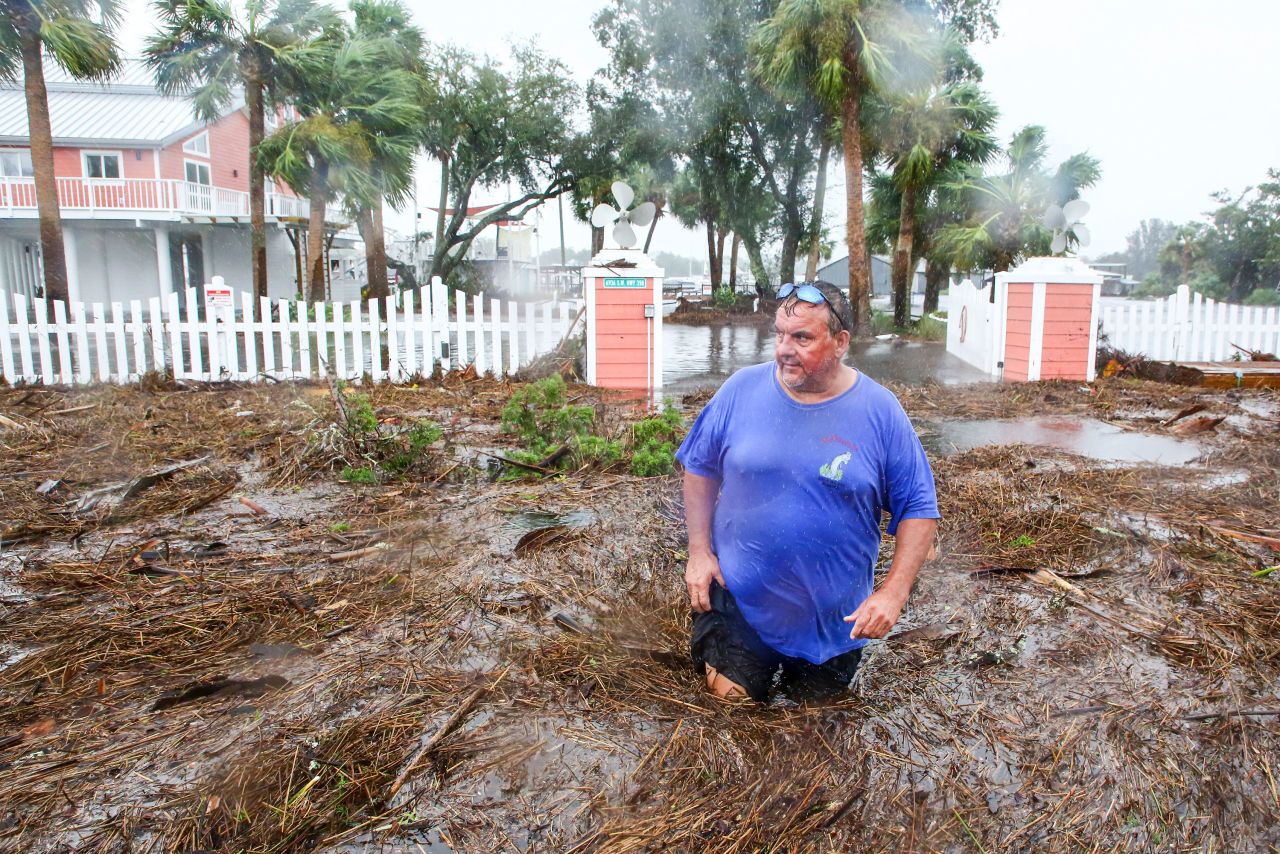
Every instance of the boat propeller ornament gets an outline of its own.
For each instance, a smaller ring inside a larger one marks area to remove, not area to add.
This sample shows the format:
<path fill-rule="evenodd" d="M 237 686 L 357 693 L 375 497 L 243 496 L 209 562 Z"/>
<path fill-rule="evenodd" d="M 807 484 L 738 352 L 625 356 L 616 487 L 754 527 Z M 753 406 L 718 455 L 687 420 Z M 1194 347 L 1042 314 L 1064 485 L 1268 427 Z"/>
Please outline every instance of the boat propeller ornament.
<path fill-rule="evenodd" d="M 1054 231 L 1050 250 L 1055 255 L 1065 252 L 1068 244 L 1068 231 L 1074 236 L 1078 247 L 1082 248 L 1089 245 L 1090 235 L 1087 228 L 1081 221 L 1091 208 L 1084 200 L 1077 199 L 1067 202 L 1062 208 L 1055 204 L 1049 206 L 1042 220 L 1044 226 Z"/>
<path fill-rule="evenodd" d="M 635 197 L 634 190 L 624 182 L 618 181 L 611 184 L 612 193 L 618 205 L 617 209 L 606 203 L 599 204 L 591 211 L 590 222 L 594 227 L 603 228 L 613 225 L 612 237 L 621 249 L 631 249 L 637 244 L 637 236 L 633 226 L 644 228 L 652 222 L 656 213 L 656 206 L 651 202 L 645 202 L 632 209 L 628 210 Z"/>

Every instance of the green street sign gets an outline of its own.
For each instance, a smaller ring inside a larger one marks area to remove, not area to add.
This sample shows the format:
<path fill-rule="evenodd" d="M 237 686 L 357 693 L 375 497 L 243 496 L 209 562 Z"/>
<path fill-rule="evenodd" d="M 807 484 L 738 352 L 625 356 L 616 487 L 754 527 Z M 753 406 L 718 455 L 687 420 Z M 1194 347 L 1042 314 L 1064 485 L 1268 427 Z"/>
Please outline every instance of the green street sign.
<path fill-rule="evenodd" d="M 607 289 L 614 288 L 642 289 L 646 287 L 646 279 L 642 278 L 630 278 L 608 277 L 603 279 L 603 287 Z"/>

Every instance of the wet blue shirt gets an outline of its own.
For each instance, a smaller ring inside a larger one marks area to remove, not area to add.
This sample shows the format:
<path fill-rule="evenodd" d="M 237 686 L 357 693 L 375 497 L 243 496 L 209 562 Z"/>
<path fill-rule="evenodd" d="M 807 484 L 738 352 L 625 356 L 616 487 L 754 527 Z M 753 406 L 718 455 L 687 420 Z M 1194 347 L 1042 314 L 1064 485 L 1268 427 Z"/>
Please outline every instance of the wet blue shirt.
<path fill-rule="evenodd" d="M 747 620 L 766 643 L 783 654 L 819 663 L 867 643 L 849 638 L 850 625 L 841 620 L 871 594 L 881 535 L 881 515 L 888 511 L 890 535 L 904 518 L 939 518 L 932 473 L 923 448 L 899 402 L 892 393 L 860 372 L 853 387 L 838 397 L 815 405 L 795 402 L 779 384 L 772 362 L 743 369 L 731 376 L 703 410 L 676 455 L 688 472 L 721 481 L 711 540 L 727 585 Z"/>

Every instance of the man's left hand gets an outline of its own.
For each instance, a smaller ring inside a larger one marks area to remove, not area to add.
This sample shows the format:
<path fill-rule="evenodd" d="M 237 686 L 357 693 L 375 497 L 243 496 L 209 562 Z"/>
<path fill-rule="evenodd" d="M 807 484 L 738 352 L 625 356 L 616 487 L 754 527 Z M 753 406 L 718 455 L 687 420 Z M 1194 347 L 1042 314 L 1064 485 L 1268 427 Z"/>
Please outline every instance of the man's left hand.
<path fill-rule="evenodd" d="M 905 603 L 891 593 L 884 590 L 880 590 L 873 593 L 851 614 L 843 618 L 844 622 L 854 624 L 850 634 L 851 639 L 867 638 L 874 639 L 885 637 L 895 624 Z"/>

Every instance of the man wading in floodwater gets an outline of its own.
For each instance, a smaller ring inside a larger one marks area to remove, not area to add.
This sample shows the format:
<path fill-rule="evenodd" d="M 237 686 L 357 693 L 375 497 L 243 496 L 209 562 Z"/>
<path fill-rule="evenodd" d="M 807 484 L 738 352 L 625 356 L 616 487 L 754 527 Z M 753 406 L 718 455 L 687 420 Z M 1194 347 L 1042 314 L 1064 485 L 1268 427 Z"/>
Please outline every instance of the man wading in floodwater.
<path fill-rule="evenodd" d="M 843 292 L 827 282 L 783 285 L 778 294 L 775 361 L 735 372 L 705 407 L 676 455 L 684 467 L 684 497 L 690 549 L 685 579 L 694 612 L 691 651 L 695 663 L 704 665 L 708 689 L 720 697 L 744 697 L 764 702 L 780 670 L 779 688 L 797 701 L 829 697 L 848 689 L 868 638 L 883 638 L 896 622 L 933 540 L 938 512 L 931 468 L 908 418 L 892 393 L 842 361 L 850 345 L 851 310 Z M 893 562 L 880 588 L 873 592 L 873 568 L 878 556 L 881 516 L 887 510 L 896 544 Z"/>

